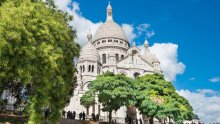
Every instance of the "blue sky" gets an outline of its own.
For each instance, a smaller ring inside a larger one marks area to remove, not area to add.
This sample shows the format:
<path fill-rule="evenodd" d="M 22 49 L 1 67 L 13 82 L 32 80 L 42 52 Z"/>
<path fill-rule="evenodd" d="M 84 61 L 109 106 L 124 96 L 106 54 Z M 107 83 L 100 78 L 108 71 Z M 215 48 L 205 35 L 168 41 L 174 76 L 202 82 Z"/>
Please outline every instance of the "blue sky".
<path fill-rule="evenodd" d="M 151 46 L 151 50 L 157 55 L 160 60 L 163 67 L 165 75 L 171 76 L 173 81 L 172 81 L 178 93 L 188 99 L 194 110 L 205 123 L 216 122 L 220 122 L 220 52 L 220 0 L 111 0 L 111 4 L 113 8 L 113 12 L 114 20 L 119 24 L 120 24 L 128 36 L 133 42 L 134 40 L 141 49 L 147 33 L 153 33 L 153 36 L 149 37 L 148 40 Z M 70 24 L 77 30 L 78 42 L 83 46 L 86 42 L 86 34 L 90 28 L 93 34 L 96 30 L 106 19 L 106 8 L 109 0 L 55 0 L 55 3 L 61 10 L 73 15 L 74 19 Z M 136 29 L 142 25 L 140 36 L 138 29 Z M 168 66 L 163 66 L 167 64 L 168 61 Z"/>
<path fill-rule="evenodd" d="M 220 30 L 220 0 L 210 0 L 212 1 L 204 0 L 137 0 L 110 0 L 113 7 L 114 20 L 120 24 L 125 22 L 130 24 L 137 25 L 143 23 L 148 23 L 155 32 L 155 36 L 151 37 L 149 41 L 151 45 L 155 42 L 162 43 L 170 42 L 173 43 L 178 44 L 178 59 L 183 62 L 186 66 L 184 74 L 178 76 L 174 84 L 177 89 L 188 89 L 193 91 L 199 89 L 207 89 L 220 90 L 220 83 L 213 83 L 208 80 L 211 78 L 220 76 Z M 106 16 L 105 13 L 106 6 L 108 2 L 107 0 L 76 0 L 76 2 L 80 3 L 80 9 L 84 17 L 88 18 L 94 22 L 105 21 Z M 143 43 L 144 39 L 144 36 L 134 40 L 137 42 L 137 45 Z M 192 78 L 195 80 L 188 80 Z"/>

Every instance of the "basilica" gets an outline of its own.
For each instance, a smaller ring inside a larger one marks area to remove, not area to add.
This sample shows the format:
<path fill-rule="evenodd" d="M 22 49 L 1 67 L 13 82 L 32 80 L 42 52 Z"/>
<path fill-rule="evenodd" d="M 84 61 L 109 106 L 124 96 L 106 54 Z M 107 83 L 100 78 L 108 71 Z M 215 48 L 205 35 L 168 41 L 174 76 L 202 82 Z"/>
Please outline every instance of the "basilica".
<path fill-rule="evenodd" d="M 97 114 L 97 112 L 100 116 L 107 117 L 108 113 L 101 110 L 102 106 L 97 99 L 94 105 L 87 109 L 80 104 L 80 99 L 84 93 L 88 90 L 88 87 L 91 81 L 95 80 L 97 75 L 99 75 L 108 71 L 112 72 L 116 74 L 123 74 L 129 77 L 134 78 L 147 74 L 162 73 L 160 66 L 160 63 L 157 57 L 150 52 L 149 45 L 146 39 L 144 43 L 145 49 L 143 54 L 141 54 L 141 50 L 135 45 L 131 46 L 124 31 L 121 26 L 116 23 L 113 18 L 113 11 L 112 7 L 109 2 L 109 4 L 106 11 L 107 15 L 105 23 L 100 26 L 93 37 L 90 31 L 87 35 L 88 40 L 86 45 L 81 49 L 80 55 L 76 65 L 77 69 L 77 86 L 72 97 L 69 105 L 64 109 L 67 111 L 76 111 L 77 114 L 83 111 L 90 115 L 93 113 Z M 125 118 L 127 110 L 127 107 L 121 107 L 121 109 L 113 113 L 113 117 L 118 118 Z M 142 118 L 142 116 L 137 113 L 138 118 Z"/>

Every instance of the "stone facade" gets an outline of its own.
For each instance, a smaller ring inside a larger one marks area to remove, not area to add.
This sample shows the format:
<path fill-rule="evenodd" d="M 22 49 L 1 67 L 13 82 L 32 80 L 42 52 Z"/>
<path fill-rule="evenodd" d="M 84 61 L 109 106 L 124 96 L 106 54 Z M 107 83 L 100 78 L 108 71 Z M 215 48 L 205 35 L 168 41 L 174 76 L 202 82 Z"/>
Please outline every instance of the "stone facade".
<path fill-rule="evenodd" d="M 82 49 L 77 64 L 77 87 L 74 92 L 74 96 L 71 99 L 69 106 L 65 108 L 66 110 L 75 111 L 79 113 L 83 111 L 88 112 L 84 107 L 80 105 L 80 98 L 88 89 L 90 82 L 96 79 L 96 76 L 105 72 L 108 71 L 112 72 L 116 74 L 124 74 L 129 77 L 133 78 L 147 74 L 160 73 L 162 72 L 160 67 L 160 63 L 156 56 L 150 53 L 148 41 L 146 39 L 144 44 L 145 48 L 144 54 L 141 56 L 141 50 L 135 45 L 131 47 L 126 35 L 123 30 L 118 24 L 114 22 L 112 14 L 112 8 L 110 3 L 107 8 L 107 17 L 106 22 L 99 27 L 96 32 L 93 39 L 91 32 L 87 34 L 88 42 Z M 106 112 L 101 112 L 101 105 L 97 100 L 95 105 L 89 108 L 89 115 L 91 115 L 93 111 L 95 114 L 98 113 L 102 116 L 108 116 Z M 113 112 L 113 117 L 117 117 L 124 118 L 126 115 L 126 107 L 122 107 L 121 109 L 114 113 Z"/>

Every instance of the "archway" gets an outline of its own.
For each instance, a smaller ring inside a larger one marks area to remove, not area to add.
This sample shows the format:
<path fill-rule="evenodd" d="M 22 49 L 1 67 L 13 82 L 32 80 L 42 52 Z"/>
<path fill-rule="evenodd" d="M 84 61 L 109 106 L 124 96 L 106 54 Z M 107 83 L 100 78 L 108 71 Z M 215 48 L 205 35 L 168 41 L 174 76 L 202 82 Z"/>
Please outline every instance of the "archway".
<path fill-rule="evenodd" d="M 140 75 L 141 74 L 137 72 L 136 71 L 133 75 L 135 79 L 139 77 Z"/>
<path fill-rule="evenodd" d="M 138 52 L 137 50 L 132 50 L 132 56 L 136 55 Z"/>

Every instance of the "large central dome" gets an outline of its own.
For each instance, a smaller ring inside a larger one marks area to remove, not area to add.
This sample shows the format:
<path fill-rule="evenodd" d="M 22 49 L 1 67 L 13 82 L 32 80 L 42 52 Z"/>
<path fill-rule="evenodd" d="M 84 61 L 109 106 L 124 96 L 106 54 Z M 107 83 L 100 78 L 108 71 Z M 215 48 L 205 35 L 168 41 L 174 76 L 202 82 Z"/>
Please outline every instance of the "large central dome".
<path fill-rule="evenodd" d="M 127 41 L 127 37 L 123 29 L 116 23 L 112 20 L 111 21 L 107 21 L 98 28 L 96 32 L 94 37 L 94 41 L 97 40 L 104 38 L 112 37 L 117 38 L 123 39 L 123 40 Z"/>
<path fill-rule="evenodd" d="M 118 38 L 128 42 L 127 37 L 123 29 L 116 23 L 114 21 L 112 17 L 112 8 L 110 4 L 109 4 L 107 8 L 107 18 L 106 22 L 99 27 L 96 32 L 94 37 L 94 41 L 105 38 Z"/>

